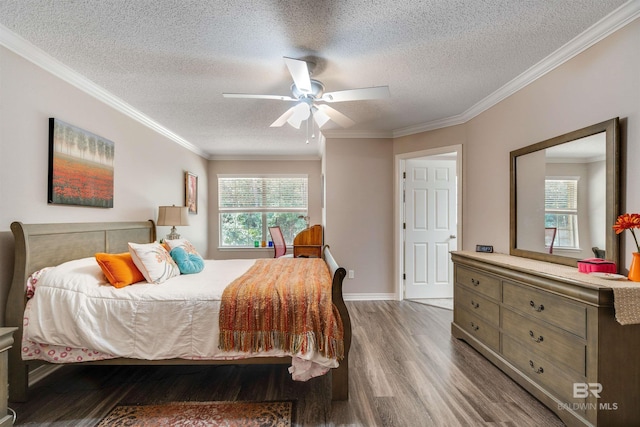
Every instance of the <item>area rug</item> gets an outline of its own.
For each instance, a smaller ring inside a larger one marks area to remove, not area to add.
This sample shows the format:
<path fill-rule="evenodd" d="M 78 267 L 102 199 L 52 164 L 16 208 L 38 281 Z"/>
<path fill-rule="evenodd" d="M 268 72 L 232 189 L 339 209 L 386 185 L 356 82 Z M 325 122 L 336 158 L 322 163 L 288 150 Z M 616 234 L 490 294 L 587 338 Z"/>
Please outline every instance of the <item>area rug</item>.
<path fill-rule="evenodd" d="M 293 425 L 293 401 L 274 401 L 272 402 L 176 402 L 154 405 L 126 406 L 122 405 L 117 406 L 99 423 L 98 427 L 115 426 L 139 427 L 184 426 L 205 426 L 288 427 Z"/>

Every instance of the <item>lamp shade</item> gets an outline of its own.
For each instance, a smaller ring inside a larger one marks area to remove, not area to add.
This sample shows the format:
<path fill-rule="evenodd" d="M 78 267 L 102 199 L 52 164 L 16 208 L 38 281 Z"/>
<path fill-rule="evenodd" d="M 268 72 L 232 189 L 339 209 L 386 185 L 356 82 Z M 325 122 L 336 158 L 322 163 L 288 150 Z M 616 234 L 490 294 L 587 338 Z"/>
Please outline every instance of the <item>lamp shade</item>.
<path fill-rule="evenodd" d="M 159 211 L 157 223 L 158 226 L 189 226 L 188 207 L 178 206 L 160 206 Z"/>

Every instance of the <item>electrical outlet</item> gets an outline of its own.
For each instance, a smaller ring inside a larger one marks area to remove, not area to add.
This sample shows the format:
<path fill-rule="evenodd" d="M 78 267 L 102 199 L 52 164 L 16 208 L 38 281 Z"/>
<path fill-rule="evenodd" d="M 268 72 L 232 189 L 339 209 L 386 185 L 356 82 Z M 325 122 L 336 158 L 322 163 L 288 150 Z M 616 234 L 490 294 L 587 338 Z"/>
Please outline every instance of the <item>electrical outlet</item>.
<path fill-rule="evenodd" d="M 355 275 L 354 274 L 354 270 L 348 270 L 348 277 L 349 279 L 353 279 Z"/>

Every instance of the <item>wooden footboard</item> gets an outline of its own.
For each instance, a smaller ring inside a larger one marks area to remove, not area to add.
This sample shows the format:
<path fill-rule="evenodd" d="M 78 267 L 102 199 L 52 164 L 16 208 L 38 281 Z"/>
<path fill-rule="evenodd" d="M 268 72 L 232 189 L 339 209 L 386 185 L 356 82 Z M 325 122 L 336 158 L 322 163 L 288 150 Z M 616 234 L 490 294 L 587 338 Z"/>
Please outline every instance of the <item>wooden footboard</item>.
<path fill-rule="evenodd" d="M 70 260 L 93 256 L 97 252 L 106 252 L 115 253 L 128 251 L 128 242 L 146 243 L 155 241 L 156 235 L 154 221 L 137 222 L 87 223 L 55 224 L 23 224 L 15 221 L 11 226 L 15 241 L 15 256 L 14 275 L 7 303 L 5 325 L 18 328 L 14 334 L 14 345 L 9 351 L 9 400 L 16 402 L 27 400 L 30 368 L 47 363 L 39 361 L 23 361 L 21 355 L 22 329 L 24 309 L 26 304 L 25 287 L 28 276 L 35 271 L 44 267 L 57 265 Z M 344 342 L 345 356 L 338 368 L 332 370 L 332 400 L 348 400 L 348 354 L 351 342 L 351 326 L 349 314 L 342 295 L 342 283 L 346 273 L 345 269 L 339 266 L 327 246 L 322 253 L 332 275 L 332 299 L 340 314 L 344 328 Z M 82 363 L 89 364 L 166 365 L 179 365 L 202 364 L 212 365 L 229 364 L 290 364 L 291 357 L 257 358 L 223 361 L 193 361 L 181 359 L 150 361 L 135 359 L 117 359 Z"/>
<path fill-rule="evenodd" d="M 349 396 L 349 353 L 352 334 L 350 317 L 344 301 L 342 289 L 343 285 L 343 280 L 346 275 L 346 271 L 343 267 L 339 267 L 332 255 L 327 244 L 324 249 L 323 254 L 332 276 L 332 299 L 339 312 L 343 323 L 344 333 L 344 358 L 340 363 L 339 367 L 332 371 L 332 400 L 348 400 Z"/>

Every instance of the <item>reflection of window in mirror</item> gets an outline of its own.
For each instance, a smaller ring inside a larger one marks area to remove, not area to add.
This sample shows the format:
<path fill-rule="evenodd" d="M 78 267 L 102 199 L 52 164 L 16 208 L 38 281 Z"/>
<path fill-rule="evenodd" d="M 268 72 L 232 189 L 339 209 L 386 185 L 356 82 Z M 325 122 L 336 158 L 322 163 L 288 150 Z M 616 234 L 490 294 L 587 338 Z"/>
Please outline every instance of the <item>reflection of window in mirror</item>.
<path fill-rule="evenodd" d="M 578 178 L 574 177 L 554 177 L 545 179 L 545 227 L 550 228 L 556 228 L 556 233 L 554 247 L 568 249 L 579 249 L 578 206 Z M 545 242 L 548 249 L 550 243 Z"/>

